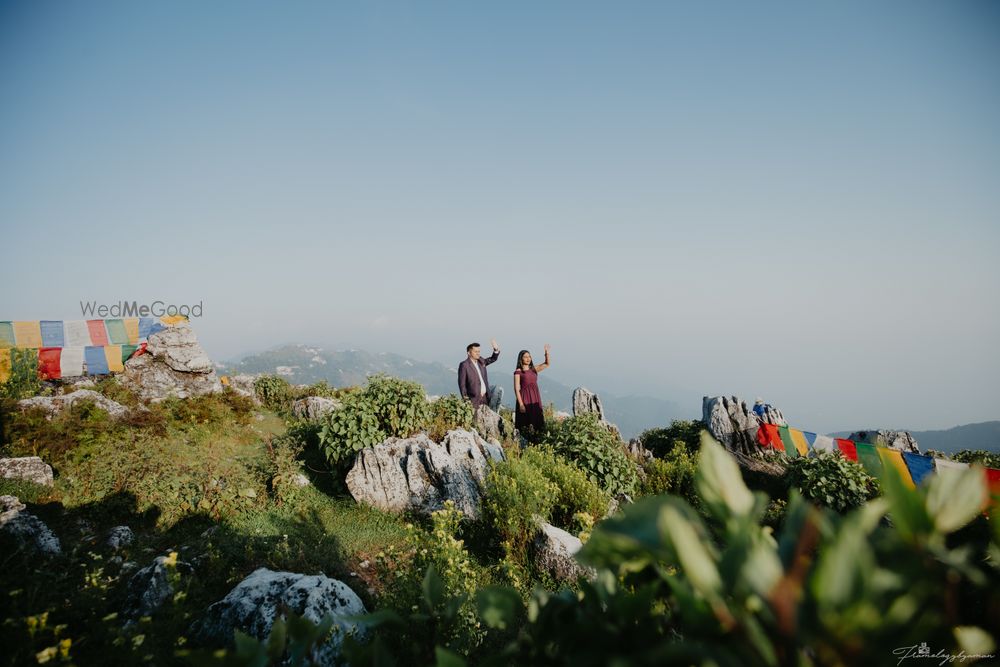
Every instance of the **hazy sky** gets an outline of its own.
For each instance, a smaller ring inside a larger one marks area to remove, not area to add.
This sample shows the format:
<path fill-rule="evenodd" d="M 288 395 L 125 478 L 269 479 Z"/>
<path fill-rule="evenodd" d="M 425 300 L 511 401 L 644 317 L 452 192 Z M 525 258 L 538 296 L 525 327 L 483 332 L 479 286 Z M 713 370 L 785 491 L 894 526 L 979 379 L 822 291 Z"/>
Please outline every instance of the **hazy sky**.
<path fill-rule="evenodd" d="M 703 394 L 764 395 L 801 428 L 821 431 L 859 427 L 939 428 L 1000 417 L 1000 7 L 993 2 L 679 3 L 467 3 L 45 2 L 0 0 L 0 319 L 78 319 L 80 300 L 205 303 L 195 327 L 211 356 L 224 360 L 287 341 L 398 352 L 420 359 L 458 362 L 469 340 L 500 340 L 502 374 L 512 370 L 515 350 L 553 344 L 553 378 L 607 391 L 650 394 L 678 401 L 698 415 Z"/>

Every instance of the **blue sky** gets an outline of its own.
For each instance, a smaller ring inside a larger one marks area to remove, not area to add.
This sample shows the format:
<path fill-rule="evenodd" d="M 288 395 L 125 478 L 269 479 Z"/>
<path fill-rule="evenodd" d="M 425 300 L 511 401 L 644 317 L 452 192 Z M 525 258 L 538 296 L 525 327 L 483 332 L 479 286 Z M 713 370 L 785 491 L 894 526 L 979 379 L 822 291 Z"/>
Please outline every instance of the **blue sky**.
<path fill-rule="evenodd" d="M 223 360 L 286 341 L 361 348 L 454 363 L 471 339 L 497 338 L 507 354 L 552 343 L 555 378 L 615 392 L 651 394 L 678 401 L 698 414 L 702 394 L 762 395 L 810 431 L 872 426 L 934 428 L 1000 417 L 1000 299 L 1000 8 L 988 2 L 782 3 L 387 3 L 49 3 L 0 1 L 0 313 L 3 319 L 74 319 L 81 300 L 204 302 L 204 317 L 194 323 L 210 355 Z"/>

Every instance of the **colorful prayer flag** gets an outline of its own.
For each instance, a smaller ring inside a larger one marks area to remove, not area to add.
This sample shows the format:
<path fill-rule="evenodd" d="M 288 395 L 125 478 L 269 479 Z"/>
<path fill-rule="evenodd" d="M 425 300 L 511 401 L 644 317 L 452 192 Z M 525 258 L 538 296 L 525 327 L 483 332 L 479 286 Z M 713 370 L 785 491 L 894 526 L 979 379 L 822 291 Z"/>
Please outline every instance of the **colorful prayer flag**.
<path fill-rule="evenodd" d="M 12 321 L 0 321 L 0 348 L 11 348 L 16 347 L 16 341 Z"/>
<path fill-rule="evenodd" d="M 183 321 L 187 321 L 188 318 L 186 316 L 178 315 L 165 315 L 160 318 L 160 322 L 165 325 L 170 326 L 176 325 L 178 323 Z"/>
<path fill-rule="evenodd" d="M 883 466 L 895 468 L 899 473 L 905 485 L 909 488 L 915 488 L 915 484 L 907 467 L 903 459 L 900 451 L 885 447 L 878 447 L 877 452 L 882 462 Z"/>
<path fill-rule="evenodd" d="M 124 369 L 122 361 L 122 352 L 121 345 L 109 345 L 104 347 L 104 351 L 109 371 L 113 373 L 116 372 L 122 372 Z"/>
<path fill-rule="evenodd" d="M 123 320 L 127 334 L 127 344 L 133 345 L 137 345 L 139 341 L 139 318 L 127 318 Z"/>
<path fill-rule="evenodd" d="M 946 459 L 939 458 L 935 458 L 934 462 L 937 474 L 952 474 L 957 471 L 960 471 L 969 467 L 967 463 L 958 462 Z"/>
<path fill-rule="evenodd" d="M 72 320 L 64 322 L 64 347 L 85 347 L 91 344 L 91 337 L 88 323 L 84 320 Z"/>
<path fill-rule="evenodd" d="M 857 462 L 858 458 L 855 443 L 849 440 L 837 438 L 835 441 L 841 453 L 849 460 Z"/>
<path fill-rule="evenodd" d="M 855 442 L 857 458 L 861 464 L 871 476 L 878 478 L 881 475 L 882 463 L 875 446 L 869 443 Z"/>
<path fill-rule="evenodd" d="M 812 444 L 812 450 L 819 452 L 824 452 L 833 453 L 838 451 L 837 445 L 832 437 L 823 435 L 819 435 L 817 434 Z"/>
<path fill-rule="evenodd" d="M 115 345 L 128 344 L 129 342 L 127 331 L 123 320 L 119 319 L 107 319 L 105 323 L 110 344 Z"/>
<path fill-rule="evenodd" d="M 123 365 L 132 355 L 138 349 L 138 345 L 121 345 L 121 359 Z"/>
<path fill-rule="evenodd" d="M 809 452 L 809 445 L 804 433 L 797 429 L 793 429 L 789 428 L 789 434 L 800 456 L 807 457 Z"/>
<path fill-rule="evenodd" d="M 61 348 L 65 345 L 64 338 L 64 330 L 62 321 L 40 321 L 40 328 L 43 347 L 57 347 Z"/>
<path fill-rule="evenodd" d="M 757 438 L 759 444 L 765 447 L 770 447 L 780 451 L 784 451 L 784 445 L 783 445 L 776 425 L 772 424 L 762 424 L 758 430 Z"/>
<path fill-rule="evenodd" d="M 61 353 L 61 348 L 56 347 L 54 348 L 40 348 L 38 351 L 38 359 L 39 375 L 41 379 L 59 379 L 61 375 L 60 359 Z"/>
<path fill-rule="evenodd" d="M 85 349 L 85 359 L 87 367 L 87 375 L 107 375 L 109 371 L 103 346 L 87 346 Z"/>
<path fill-rule="evenodd" d="M 60 362 L 62 377 L 75 377 L 84 375 L 83 363 L 84 359 L 84 347 L 66 347 L 62 348 L 62 353 Z"/>
<path fill-rule="evenodd" d="M 910 473 L 913 482 L 917 485 L 921 484 L 926 477 L 934 472 L 935 466 L 934 459 L 929 456 L 917 454 L 909 452 L 902 452 L 902 456 Z"/>
<path fill-rule="evenodd" d="M 88 320 L 87 324 L 90 336 L 90 342 L 93 347 L 102 347 L 109 344 L 104 320 Z"/>
<path fill-rule="evenodd" d="M 146 340 L 149 336 L 163 330 L 167 327 L 154 318 L 147 317 L 139 318 L 139 340 Z"/>
<path fill-rule="evenodd" d="M 12 324 L 16 342 L 16 347 L 23 348 L 38 348 L 43 347 L 41 335 L 40 324 L 38 321 L 14 321 Z"/>
<path fill-rule="evenodd" d="M 800 455 L 796 446 L 791 437 L 789 427 L 786 425 L 778 427 L 778 433 L 785 452 L 789 457 L 796 458 Z"/>

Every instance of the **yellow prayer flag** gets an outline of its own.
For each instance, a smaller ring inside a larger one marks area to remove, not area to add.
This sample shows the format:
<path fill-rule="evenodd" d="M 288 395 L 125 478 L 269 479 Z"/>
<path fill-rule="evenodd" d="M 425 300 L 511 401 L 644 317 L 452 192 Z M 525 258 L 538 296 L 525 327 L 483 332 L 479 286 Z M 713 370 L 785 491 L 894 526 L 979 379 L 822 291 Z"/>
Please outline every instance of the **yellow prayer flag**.
<path fill-rule="evenodd" d="M 790 427 L 789 432 L 790 436 L 797 450 L 802 457 L 807 457 L 809 450 L 808 443 L 802 431 L 797 429 L 791 429 Z"/>
<path fill-rule="evenodd" d="M 42 343 L 41 330 L 39 321 L 14 321 L 13 326 L 17 348 L 42 348 Z"/>
<path fill-rule="evenodd" d="M 11 350 L 8 348 L 0 348 L 0 383 L 4 383 L 10 378 L 11 372 Z"/>
<path fill-rule="evenodd" d="M 118 372 L 124 372 L 124 366 L 121 357 L 121 345 L 109 345 L 104 347 L 104 351 L 109 371 L 113 373 Z"/>
<path fill-rule="evenodd" d="M 185 321 L 189 318 L 181 315 L 165 315 L 160 318 L 161 323 L 168 326 L 172 326 L 180 322 Z"/>
<path fill-rule="evenodd" d="M 905 485 L 912 490 L 915 486 L 912 477 L 900 451 L 884 447 L 877 447 L 878 454 L 884 466 L 892 466 L 897 469 Z"/>
<path fill-rule="evenodd" d="M 139 318 L 127 318 L 123 320 L 127 335 L 129 345 L 137 345 L 139 340 Z"/>

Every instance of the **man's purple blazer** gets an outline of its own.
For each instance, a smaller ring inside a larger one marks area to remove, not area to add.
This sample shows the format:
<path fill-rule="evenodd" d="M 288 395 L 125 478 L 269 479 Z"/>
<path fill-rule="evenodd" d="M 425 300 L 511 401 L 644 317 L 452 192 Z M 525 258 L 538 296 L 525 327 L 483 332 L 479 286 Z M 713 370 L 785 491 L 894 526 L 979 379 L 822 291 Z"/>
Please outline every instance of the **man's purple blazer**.
<path fill-rule="evenodd" d="M 479 378 L 474 367 L 472 359 L 467 357 L 458 367 L 458 383 L 460 395 L 464 398 L 470 399 L 474 408 L 488 401 L 489 384 L 486 366 L 496 361 L 500 353 L 496 350 L 491 357 L 485 359 L 481 357 L 478 362 L 487 391 L 487 395 L 480 395 L 480 389 Z"/>

